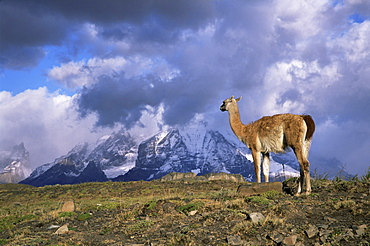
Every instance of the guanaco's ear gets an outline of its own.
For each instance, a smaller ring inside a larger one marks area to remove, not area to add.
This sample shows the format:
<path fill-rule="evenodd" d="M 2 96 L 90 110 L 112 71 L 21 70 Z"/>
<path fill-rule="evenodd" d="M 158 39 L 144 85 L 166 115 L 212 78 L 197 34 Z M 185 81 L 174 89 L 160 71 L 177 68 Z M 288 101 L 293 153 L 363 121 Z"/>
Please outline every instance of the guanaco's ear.
<path fill-rule="evenodd" d="M 241 97 L 240 97 L 236 99 L 235 98 L 236 102 L 237 102 L 241 100 L 243 98 Z"/>

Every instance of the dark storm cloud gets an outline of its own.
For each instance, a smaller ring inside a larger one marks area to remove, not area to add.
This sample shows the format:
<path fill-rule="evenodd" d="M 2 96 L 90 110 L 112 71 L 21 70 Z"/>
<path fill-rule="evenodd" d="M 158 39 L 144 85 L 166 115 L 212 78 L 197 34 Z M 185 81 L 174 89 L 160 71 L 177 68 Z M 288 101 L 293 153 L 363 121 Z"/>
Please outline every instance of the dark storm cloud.
<path fill-rule="evenodd" d="M 170 27 L 179 28 L 190 28 L 202 24 L 204 19 L 207 19 L 212 12 L 212 4 L 207 1 L 197 1 L 179 0 L 175 1 L 159 0 L 138 0 L 134 1 L 128 0 L 119 1 L 113 0 L 100 1 L 98 0 L 92 1 L 88 0 L 76 1 L 72 0 L 60 1 L 49 1 L 37 1 L 42 5 L 49 7 L 53 11 L 60 13 L 68 18 L 100 24 L 109 24 L 119 22 L 129 22 L 133 24 L 141 24 L 147 20 L 155 18 Z"/>
<path fill-rule="evenodd" d="M 261 21 L 258 16 L 269 16 L 270 11 L 255 3 L 245 5 L 241 2 L 230 2 L 231 6 L 225 4 L 210 8 L 206 6 L 200 9 L 213 9 L 209 13 L 204 10 L 204 16 L 199 16 L 198 12 L 194 10 L 196 3 L 189 8 L 186 2 L 176 2 L 178 6 L 171 2 L 167 5 L 161 5 L 169 2 L 156 1 L 158 10 L 150 13 L 145 17 L 146 22 L 140 27 L 128 24 L 111 25 L 101 30 L 101 35 L 108 39 L 117 40 L 125 39 L 130 40 L 130 50 L 126 52 L 143 54 L 162 57 L 172 66 L 180 70 L 180 74 L 166 82 L 161 81 L 154 76 L 148 79 L 138 77 L 129 79 L 123 78 L 118 79 L 106 77 L 92 86 L 86 86 L 81 92 L 77 101 L 81 115 L 85 116 L 91 113 L 97 113 L 99 120 L 96 125 L 104 126 L 122 123 L 129 128 L 135 125 L 140 118 L 147 104 L 155 108 L 163 106 L 163 120 L 166 125 L 180 125 L 189 122 L 196 114 L 206 112 L 218 108 L 220 101 L 220 93 L 232 90 L 234 94 L 242 90 L 249 90 L 262 83 L 264 61 L 271 59 L 267 46 L 272 26 Z M 190 13 L 183 13 L 176 16 L 171 10 L 181 11 Z M 186 15 L 191 15 L 194 19 L 187 23 Z M 217 9 L 227 12 L 222 14 L 213 12 Z M 202 5 L 213 3 L 206 1 L 199 1 Z M 246 28 L 251 28 L 250 32 L 246 33 Z M 189 31 L 188 27 L 195 27 Z M 153 82 L 149 81 L 154 78 Z"/>
<path fill-rule="evenodd" d="M 21 4 L 21 2 L 13 1 L 0 1 L 0 68 L 19 69 L 35 66 L 44 57 L 45 53 L 42 46 L 47 45 L 58 45 L 66 34 L 67 22 L 61 20 L 58 16 L 42 12 L 38 7 L 34 9 L 32 4 Z"/>
<path fill-rule="evenodd" d="M 118 123 L 122 124 L 129 129 L 137 124 L 149 105 L 156 110 L 161 106 L 164 106 L 163 120 L 165 124 L 172 125 L 179 125 L 184 124 L 191 120 L 196 113 L 201 113 L 205 111 L 218 91 L 215 86 L 218 85 L 216 80 L 210 83 L 206 80 L 192 81 L 187 81 L 186 78 L 181 77 L 169 82 L 165 82 L 156 76 L 138 77 L 127 79 L 122 76 L 119 79 L 106 76 L 102 76 L 97 83 L 82 89 L 75 100 L 76 105 L 79 112 L 82 117 L 86 117 L 92 113 L 96 113 L 98 117 L 97 126 L 113 126 Z"/>
<path fill-rule="evenodd" d="M 162 89 L 163 83 L 157 78 L 151 76 L 131 79 L 123 79 L 125 78 L 115 79 L 110 77 L 102 76 L 97 83 L 89 87 L 84 87 L 79 94 L 75 101 L 77 104 L 78 110 L 81 116 L 85 117 L 91 113 L 96 112 L 98 116 L 97 126 L 112 126 L 116 123 L 123 123 L 127 128 L 131 128 L 134 124 L 138 122 L 147 105 L 154 106 L 159 105 L 162 99 Z"/>
<path fill-rule="evenodd" d="M 16 69 L 35 66 L 44 57 L 43 46 L 48 45 L 58 46 L 72 33 L 85 23 L 92 23 L 103 28 L 102 36 L 114 37 L 119 39 L 125 37 L 124 32 L 118 29 L 103 30 L 113 26 L 118 23 L 127 23 L 137 27 L 136 34 L 138 39 L 164 41 L 169 39 L 177 29 L 185 28 L 196 29 L 205 24 L 206 20 L 212 15 L 213 9 L 207 1 L 148 1 L 144 0 L 132 1 L 117 1 L 113 0 L 103 1 L 75 0 L 49 1 L 38 0 L 34 1 L 18 1 L 2 0 L 0 4 L 0 64 L 1 68 Z"/>

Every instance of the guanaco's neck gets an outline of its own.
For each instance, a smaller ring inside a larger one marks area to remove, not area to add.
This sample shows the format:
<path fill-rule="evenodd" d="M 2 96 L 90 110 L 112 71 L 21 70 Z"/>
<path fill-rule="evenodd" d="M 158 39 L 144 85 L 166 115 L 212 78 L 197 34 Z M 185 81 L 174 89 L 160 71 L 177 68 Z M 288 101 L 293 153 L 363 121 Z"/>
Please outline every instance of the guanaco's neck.
<path fill-rule="evenodd" d="M 229 115 L 229 119 L 230 125 L 235 135 L 239 138 L 243 135 L 242 132 L 243 126 L 244 126 L 241 121 L 239 112 L 238 107 L 236 104 L 235 107 L 231 107 L 228 111 Z"/>

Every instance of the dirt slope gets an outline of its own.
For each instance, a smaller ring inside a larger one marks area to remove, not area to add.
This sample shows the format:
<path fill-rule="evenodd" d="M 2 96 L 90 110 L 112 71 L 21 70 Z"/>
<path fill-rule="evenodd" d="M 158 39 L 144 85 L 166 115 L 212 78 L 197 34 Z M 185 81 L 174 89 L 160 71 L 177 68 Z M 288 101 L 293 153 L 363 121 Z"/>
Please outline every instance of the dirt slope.
<path fill-rule="evenodd" d="M 0 185 L 0 245 L 370 245 L 370 183 L 368 178 L 356 181 L 328 180 L 313 180 L 313 193 L 309 196 L 295 197 L 284 193 L 274 192 L 267 192 L 257 196 L 244 197 L 235 193 L 240 183 L 228 181 L 178 181 L 166 182 L 154 181 L 90 183 L 76 185 L 50 186 L 38 188 L 22 185 Z M 71 212 L 61 210 L 63 203 L 74 200 L 75 210 Z M 265 218 L 256 223 L 251 220 L 251 213 L 258 213 Z M 288 187 L 293 188 L 294 182 L 287 182 Z M 64 231 L 56 233 L 63 225 Z"/>

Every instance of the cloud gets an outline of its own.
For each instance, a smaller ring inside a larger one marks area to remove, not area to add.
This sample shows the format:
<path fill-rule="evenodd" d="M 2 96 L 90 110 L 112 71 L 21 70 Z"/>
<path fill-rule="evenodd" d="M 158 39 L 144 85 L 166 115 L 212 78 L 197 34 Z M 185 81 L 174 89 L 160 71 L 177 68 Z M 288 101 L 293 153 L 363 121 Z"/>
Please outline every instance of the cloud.
<path fill-rule="evenodd" d="M 340 160 L 346 167 L 349 172 L 355 174 L 363 174 L 369 169 L 368 158 L 360 153 L 367 153 L 370 143 L 370 130 L 368 122 L 361 122 L 350 120 L 343 122 L 339 122 L 335 119 L 330 118 L 318 125 L 313 141 L 312 146 L 311 153 L 314 153 L 318 157 L 329 158 L 334 157 Z"/>
<path fill-rule="evenodd" d="M 94 129 L 93 125 L 96 120 L 95 116 L 91 115 L 83 120 L 78 120 L 78 113 L 71 109 L 73 98 L 69 96 L 62 95 L 57 92 L 50 93 L 45 87 L 35 90 L 27 90 L 14 96 L 10 93 L 5 91 L 0 92 L 0 109 L 2 117 L 0 119 L 1 138 L 0 145 L 0 150 L 10 149 L 16 144 L 24 142 L 26 148 L 30 153 L 31 162 L 35 167 L 52 161 L 56 158 L 65 154 L 78 143 L 85 142 L 94 142 L 96 139 L 104 134 L 111 133 L 112 129 Z"/>
<path fill-rule="evenodd" d="M 370 6 L 368 1 L 288 1 L 123 1 L 39 1 L 35 4 L 28 1 L 12 1 L 2 0 L 0 4 L 0 31 L 10 35 L 0 35 L 1 48 L 0 65 L 2 69 L 22 69 L 32 67 L 49 57 L 62 57 L 63 61 L 54 65 L 47 73 L 47 78 L 75 91 L 75 95 L 68 98 L 63 105 L 74 106 L 76 111 L 55 111 L 51 98 L 63 96 L 37 90 L 9 97 L 10 101 L 27 97 L 32 98 L 37 91 L 40 105 L 50 105 L 44 109 L 29 109 L 30 112 L 53 110 L 52 117 L 57 118 L 64 114 L 77 120 L 72 124 L 71 118 L 58 120 L 72 125 L 87 122 L 90 127 L 112 127 L 122 124 L 128 129 L 137 129 L 148 123 L 154 129 L 157 124 L 175 126 L 184 125 L 200 115 L 216 128 L 228 128 L 227 117 L 219 112 L 219 106 L 222 100 L 232 95 L 244 97 L 239 104 L 244 122 L 255 120 L 264 115 L 287 112 L 313 114 L 319 129 L 315 137 L 318 146 L 314 151 L 349 153 L 353 156 L 363 156 L 358 152 L 369 147 L 369 141 L 361 139 L 355 145 L 359 130 L 369 140 L 370 112 L 366 109 L 370 103 L 369 69 L 370 57 Z M 357 157 L 355 161 L 364 165 L 366 157 Z M 348 139 L 349 145 L 341 145 L 341 139 Z M 336 141 L 332 146 L 325 139 Z M 36 123 L 35 129 L 43 127 Z M 47 126 L 54 130 L 50 122 Z"/>
<path fill-rule="evenodd" d="M 3 33 L 0 36 L 0 68 L 14 69 L 17 70 L 36 66 L 45 55 L 44 45 L 60 45 L 67 32 L 68 24 L 67 20 L 60 19 L 59 15 L 54 15 L 46 11 L 44 12 L 42 8 L 35 8 L 36 5 L 29 4 L 29 2 L 0 1 L 0 33 Z"/>
<path fill-rule="evenodd" d="M 203 1 L 197 2 L 180 0 L 175 2 L 170 1 L 120 1 L 110 0 L 102 2 L 96 1 L 79 1 L 67 0 L 62 2 L 56 1 L 39 1 L 35 4 L 28 1 L 9 1 L 5 0 L 0 2 L 0 32 L 7 35 L 0 35 L 1 50 L 0 63 L 1 68 L 19 69 L 27 67 L 34 67 L 41 59 L 42 51 L 46 45 L 59 46 L 65 44 L 70 36 L 76 35 L 76 31 L 88 23 L 93 23 L 103 29 L 101 37 L 123 37 L 121 28 L 109 28 L 118 23 L 128 23 L 131 29 L 133 26 L 138 39 L 149 41 L 156 40 L 160 42 L 171 40 L 168 36 L 175 35 L 177 29 L 197 28 L 205 23 L 213 11 L 212 4 Z M 24 53 L 28 56 L 23 57 Z"/>
<path fill-rule="evenodd" d="M 129 78 L 142 76 L 148 74 L 155 74 L 163 80 L 168 80 L 173 78 L 179 72 L 174 68 L 170 67 L 166 62 L 160 58 L 143 57 L 138 55 L 126 58 L 120 56 L 112 58 L 108 58 L 104 59 L 100 58 L 92 58 L 86 61 L 73 61 L 65 63 L 58 67 L 53 67 L 48 73 L 48 78 L 56 81 L 72 89 L 80 88 L 84 86 L 89 86 L 98 82 L 101 76 L 112 78 L 118 78 L 120 77 Z"/>

